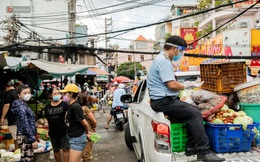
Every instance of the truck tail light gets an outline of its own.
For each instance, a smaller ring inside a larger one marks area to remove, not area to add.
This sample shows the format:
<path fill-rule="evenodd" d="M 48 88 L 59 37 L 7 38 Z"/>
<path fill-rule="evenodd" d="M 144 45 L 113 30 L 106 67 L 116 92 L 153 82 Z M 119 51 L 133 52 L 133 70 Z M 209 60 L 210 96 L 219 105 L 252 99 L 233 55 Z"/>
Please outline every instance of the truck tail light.
<path fill-rule="evenodd" d="M 163 123 L 157 122 L 153 120 L 152 120 L 151 124 L 153 129 L 154 135 L 154 147 L 156 151 L 165 153 L 169 153 L 171 152 L 170 137 L 170 130 L 168 125 Z"/>

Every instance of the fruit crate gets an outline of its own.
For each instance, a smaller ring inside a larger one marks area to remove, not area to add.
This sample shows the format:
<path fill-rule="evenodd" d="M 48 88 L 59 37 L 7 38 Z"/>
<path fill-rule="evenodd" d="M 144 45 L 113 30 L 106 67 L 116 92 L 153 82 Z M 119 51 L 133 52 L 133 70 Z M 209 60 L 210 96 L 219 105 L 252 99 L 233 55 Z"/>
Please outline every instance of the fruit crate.
<path fill-rule="evenodd" d="M 188 138 L 187 137 L 187 127 L 186 123 L 175 123 L 171 124 L 171 133 L 170 138 L 171 136 L 171 142 L 172 152 L 180 152 L 185 150 L 185 146 Z"/>
<path fill-rule="evenodd" d="M 246 66 L 245 62 L 223 62 L 219 63 L 214 63 L 200 64 L 200 70 L 201 80 L 205 82 L 204 83 L 201 88 L 207 90 L 212 91 L 218 93 L 229 93 L 233 92 L 235 86 L 238 84 L 246 82 Z"/>
<path fill-rule="evenodd" d="M 243 131 L 243 126 L 239 124 L 216 124 L 206 123 L 206 132 L 209 139 L 209 141 L 211 149 L 217 153 L 236 152 L 246 152 L 250 150 L 251 146 L 255 133 L 252 131 L 255 125 L 254 124 L 250 125 L 247 125 L 247 129 Z"/>
<path fill-rule="evenodd" d="M 242 110 L 249 116 L 253 119 L 254 122 L 260 122 L 260 103 L 239 103 L 239 105 L 241 109 Z"/>

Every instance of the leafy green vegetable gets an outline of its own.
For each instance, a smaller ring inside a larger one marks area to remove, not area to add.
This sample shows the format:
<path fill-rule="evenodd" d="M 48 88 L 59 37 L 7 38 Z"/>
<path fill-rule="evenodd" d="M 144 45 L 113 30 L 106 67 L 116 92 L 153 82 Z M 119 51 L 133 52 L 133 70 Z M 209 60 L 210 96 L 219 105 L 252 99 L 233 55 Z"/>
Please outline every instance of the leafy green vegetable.
<path fill-rule="evenodd" d="M 213 120 L 213 124 L 224 124 L 222 120 L 219 118 L 217 118 Z"/>
<path fill-rule="evenodd" d="M 243 130 L 246 130 L 248 124 L 252 124 L 253 122 L 252 118 L 248 116 L 240 117 L 242 116 L 235 118 L 233 124 L 242 124 L 243 128 Z"/>
<path fill-rule="evenodd" d="M 229 108 L 225 103 L 222 108 L 219 110 L 229 110 Z"/>
<path fill-rule="evenodd" d="M 238 112 L 239 116 L 243 117 L 248 115 L 243 111 L 238 111 L 237 114 Z"/>

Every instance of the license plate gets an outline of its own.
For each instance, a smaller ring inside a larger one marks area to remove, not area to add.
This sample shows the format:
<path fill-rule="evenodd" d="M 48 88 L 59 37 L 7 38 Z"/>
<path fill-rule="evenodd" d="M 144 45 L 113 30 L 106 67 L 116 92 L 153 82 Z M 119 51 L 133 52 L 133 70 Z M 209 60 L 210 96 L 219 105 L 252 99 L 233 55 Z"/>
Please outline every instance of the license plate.
<path fill-rule="evenodd" d="M 117 118 L 123 118 L 123 114 L 121 112 L 120 114 L 116 114 Z"/>

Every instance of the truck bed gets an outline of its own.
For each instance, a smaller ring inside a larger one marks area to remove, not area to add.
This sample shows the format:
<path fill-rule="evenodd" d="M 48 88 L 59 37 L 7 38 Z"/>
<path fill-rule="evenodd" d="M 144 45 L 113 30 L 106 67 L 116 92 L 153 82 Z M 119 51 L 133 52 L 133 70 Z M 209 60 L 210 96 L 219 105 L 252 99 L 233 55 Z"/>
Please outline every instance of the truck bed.
<path fill-rule="evenodd" d="M 252 149 L 248 152 L 244 152 L 230 153 L 221 153 L 217 154 L 218 156 L 223 157 L 226 159 L 226 162 L 260 162 L 260 150 L 255 148 L 250 148 Z M 184 152 L 179 152 L 181 153 L 172 153 L 172 161 L 175 162 L 195 162 L 197 161 L 197 157 L 196 155 L 187 157 L 188 156 L 184 155 Z"/>

